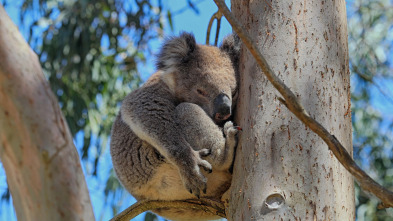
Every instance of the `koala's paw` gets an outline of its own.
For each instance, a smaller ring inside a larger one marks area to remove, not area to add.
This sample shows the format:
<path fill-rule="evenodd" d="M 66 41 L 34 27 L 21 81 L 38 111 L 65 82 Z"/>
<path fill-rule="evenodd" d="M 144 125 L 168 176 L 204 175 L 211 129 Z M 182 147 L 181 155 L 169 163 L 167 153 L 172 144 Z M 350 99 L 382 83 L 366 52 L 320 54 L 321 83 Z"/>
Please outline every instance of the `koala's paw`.
<path fill-rule="evenodd" d="M 189 164 L 188 162 L 186 167 L 180 169 L 180 173 L 185 187 L 189 192 L 193 194 L 197 197 L 199 198 L 201 193 L 201 192 L 206 193 L 207 184 L 207 180 L 202 174 L 200 170 L 200 167 L 210 173 L 212 172 L 212 167 L 210 163 L 205 160 L 201 158 L 210 155 L 210 150 L 208 149 L 201 149 L 203 150 L 196 151 L 192 150 L 193 152 L 191 161 L 193 161 Z"/>
<path fill-rule="evenodd" d="M 239 130 L 243 130 L 240 127 L 236 126 L 235 127 L 232 121 L 228 121 L 224 124 L 223 131 L 224 133 L 226 138 L 228 139 L 228 138 L 232 139 L 230 138 L 235 138 Z"/>

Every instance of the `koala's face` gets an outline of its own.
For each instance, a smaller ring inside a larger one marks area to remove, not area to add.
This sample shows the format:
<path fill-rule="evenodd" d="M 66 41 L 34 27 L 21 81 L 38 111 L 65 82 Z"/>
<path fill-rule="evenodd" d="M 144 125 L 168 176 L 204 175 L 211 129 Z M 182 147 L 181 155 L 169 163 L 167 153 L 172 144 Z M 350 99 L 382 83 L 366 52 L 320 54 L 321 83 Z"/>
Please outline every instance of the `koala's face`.
<path fill-rule="evenodd" d="M 220 48 L 216 47 L 201 45 L 197 45 L 193 36 L 185 33 L 178 38 L 170 39 L 164 46 L 158 58 L 158 68 L 164 71 L 163 78 L 174 92 L 178 102 L 188 102 L 196 104 L 203 108 L 208 115 L 218 124 L 221 124 L 231 116 L 232 112 L 235 94 L 237 93 L 237 81 L 234 60 L 234 54 L 229 44 L 224 42 Z"/>
<path fill-rule="evenodd" d="M 230 58 L 228 54 L 216 47 L 213 47 L 198 45 L 192 57 L 179 71 L 176 75 L 175 82 L 176 82 L 175 93 L 180 102 L 187 102 L 194 103 L 202 107 L 205 111 L 218 125 L 230 117 L 232 113 L 232 107 L 233 97 L 237 90 L 237 83 L 234 69 Z"/>

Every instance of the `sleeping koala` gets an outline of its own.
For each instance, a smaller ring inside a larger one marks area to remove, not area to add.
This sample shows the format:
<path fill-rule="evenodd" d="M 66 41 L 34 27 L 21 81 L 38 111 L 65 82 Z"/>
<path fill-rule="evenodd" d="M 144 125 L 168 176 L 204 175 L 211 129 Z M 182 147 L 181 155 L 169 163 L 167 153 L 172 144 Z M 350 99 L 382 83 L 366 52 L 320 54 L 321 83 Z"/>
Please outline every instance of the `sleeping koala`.
<path fill-rule="evenodd" d="M 157 59 L 158 71 L 150 77 L 142 87 L 132 92 L 124 99 L 120 112 L 115 121 L 112 130 L 110 149 L 114 168 L 119 179 L 128 191 L 138 200 L 180 200 L 204 197 L 220 200 L 224 192 L 229 188 L 231 181 L 231 174 L 229 170 L 233 161 L 237 130 L 228 119 L 232 113 L 235 100 L 234 96 L 237 92 L 237 70 L 240 41 L 236 36 L 232 35 L 225 38 L 220 48 L 196 44 L 194 36 L 188 33 L 183 33 L 178 37 L 170 38 L 165 42 Z M 163 209 L 154 212 L 169 219 L 178 220 L 205 220 L 220 218 L 212 214 L 199 210 Z"/>

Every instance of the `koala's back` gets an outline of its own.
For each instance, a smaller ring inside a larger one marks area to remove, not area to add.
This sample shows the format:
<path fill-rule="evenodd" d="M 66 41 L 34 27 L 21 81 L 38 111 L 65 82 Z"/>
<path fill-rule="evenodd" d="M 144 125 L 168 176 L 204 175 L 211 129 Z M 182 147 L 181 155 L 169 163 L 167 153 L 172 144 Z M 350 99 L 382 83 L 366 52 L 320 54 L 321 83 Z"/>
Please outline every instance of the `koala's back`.
<path fill-rule="evenodd" d="M 144 185 L 148 182 L 158 166 L 164 163 L 164 158 L 150 145 L 143 141 L 135 135 L 127 124 L 125 124 L 121 118 L 121 113 L 119 113 L 112 127 L 111 148 L 110 150 L 115 171 L 121 181 L 128 191 L 136 187 Z"/>

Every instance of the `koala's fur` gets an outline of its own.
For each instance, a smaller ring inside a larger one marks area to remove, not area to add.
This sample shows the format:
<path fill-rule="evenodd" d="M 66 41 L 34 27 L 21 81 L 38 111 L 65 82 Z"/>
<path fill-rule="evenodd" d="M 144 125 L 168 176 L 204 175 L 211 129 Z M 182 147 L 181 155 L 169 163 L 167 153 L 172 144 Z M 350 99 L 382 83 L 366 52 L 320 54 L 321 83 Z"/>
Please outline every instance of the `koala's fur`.
<path fill-rule="evenodd" d="M 179 200 L 204 197 L 220 200 L 223 193 L 229 188 L 231 180 L 231 174 L 229 170 L 233 161 L 237 130 L 230 121 L 225 122 L 232 112 L 233 104 L 233 96 L 237 91 L 237 68 L 240 41 L 233 35 L 226 38 L 220 48 L 196 44 L 194 36 L 184 32 L 180 37 L 174 37 L 167 40 L 158 56 L 157 66 L 158 70 L 142 87 L 132 92 L 124 99 L 120 112 L 113 125 L 111 139 L 111 153 L 114 169 L 121 182 L 130 193 L 138 200 Z M 220 218 L 207 212 L 196 210 L 165 209 L 152 211 L 167 218 L 177 220 L 203 220 Z M 201 171 L 200 167 L 207 171 Z"/>

